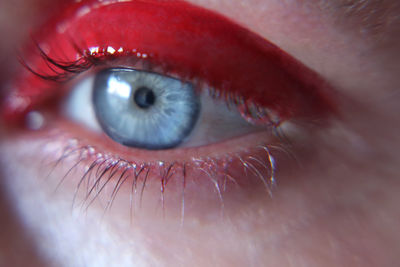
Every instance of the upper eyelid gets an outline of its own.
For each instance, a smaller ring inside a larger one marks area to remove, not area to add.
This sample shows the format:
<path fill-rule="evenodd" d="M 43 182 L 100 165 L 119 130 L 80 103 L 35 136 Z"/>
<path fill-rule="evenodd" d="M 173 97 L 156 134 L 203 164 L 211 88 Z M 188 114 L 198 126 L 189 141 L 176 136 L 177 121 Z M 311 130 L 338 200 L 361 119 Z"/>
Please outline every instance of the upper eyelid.
<path fill-rule="evenodd" d="M 217 37 L 219 38 L 225 42 L 229 40 L 241 40 L 241 41 L 236 41 L 234 42 L 238 42 L 240 48 L 244 48 L 243 52 L 240 53 L 240 57 L 237 58 L 241 60 L 239 61 L 234 61 L 237 63 L 233 64 L 232 60 L 229 60 L 225 62 L 230 62 L 228 66 L 235 66 L 235 68 L 237 68 L 236 66 L 242 66 L 236 62 L 246 63 L 247 65 L 247 62 L 242 60 L 244 59 L 242 58 L 246 58 L 246 53 L 249 58 L 253 61 L 255 60 L 255 57 L 262 57 L 256 61 L 258 63 L 252 63 L 253 65 L 256 64 L 261 64 L 259 65 L 251 66 L 253 71 L 255 67 L 257 70 L 254 75 L 253 72 L 250 72 L 250 77 L 253 77 L 257 79 L 252 79 L 253 82 L 258 80 L 262 82 L 257 84 L 265 88 L 266 84 L 270 85 L 266 88 L 269 90 L 262 91 L 263 96 L 265 100 L 262 101 L 269 101 L 269 103 L 275 102 L 274 106 L 275 104 L 279 105 L 276 107 L 281 108 L 292 108 L 289 106 L 294 104 L 293 103 L 286 107 L 285 107 L 283 103 L 277 103 L 276 101 L 276 97 L 280 97 L 279 95 L 284 96 L 281 94 L 286 94 L 285 92 L 289 90 L 292 93 L 288 93 L 289 95 L 294 94 L 300 94 L 301 92 L 300 87 L 298 87 L 298 85 L 293 84 L 293 88 L 289 89 L 288 81 L 290 83 L 294 82 L 294 83 L 298 82 L 306 84 L 309 84 L 305 86 L 310 86 L 313 88 L 309 88 L 303 93 L 319 94 L 315 87 L 317 87 L 320 85 L 316 85 L 315 82 L 320 83 L 318 82 L 322 82 L 315 78 L 317 78 L 312 71 L 308 70 L 300 64 L 274 45 L 270 44 L 265 40 L 261 40 L 260 37 L 251 35 L 251 33 L 245 31 L 244 29 L 237 26 L 231 26 L 235 24 L 232 24 L 232 25 L 228 27 L 237 27 L 237 32 L 231 33 L 234 35 L 230 36 L 230 35 L 223 37 L 224 36 Z M 239 69 L 242 69 L 240 68 L 236 70 L 236 74 L 235 74 L 237 78 L 233 79 L 236 80 L 240 78 L 238 77 L 242 77 L 238 84 L 237 85 L 241 84 L 242 91 L 243 89 L 243 82 L 248 81 L 249 81 L 249 77 L 247 77 L 248 71 L 238 73 Z M 239 48 L 230 44 L 230 46 L 232 46 L 228 52 L 224 49 L 219 51 L 224 51 L 222 52 L 218 52 L 221 53 L 230 53 L 228 57 L 232 58 L 233 55 L 237 55 L 238 51 Z M 221 21 L 221 17 L 218 18 L 219 23 L 216 32 L 223 30 L 228 25 L 226 21 L 224 23 L 224 20 Z M 212 18 L 215 17 L 215 14 L 211 16 L 211 13 L 203 13 L 206 11 L 202 10 L 202 15 L 208 18 Z M 209 67 L 213 67 L 210 71 L 211 73 L 216 70 L 216 67 L 209 63 Z M 271 85 L 271 79 L 276 79 L 274 80 L 278 79 L 276 83 Z M 272 99 L 267 97 L 267 95 L 272 93 L 273 91 L 272 98 Z M 326 101 L 325 96 L 320 99 L 323 103 L 324 102 Z M 207 30 L 205 31 L 209 31 L 211 32 L 216 30 L 206 28 Z M 220 62 L 216 61 L 217 65 L 218 66 L 222 65 L 221 64 L 221 59 Z M 148 36 L 152 41 L 155 38 L 150 35 Z M 55 48 L 59 50 L 59 47 L 56 43 L 54 48 Z M 204 27 L 208 27 L 207 24 L 203 24 L 203 30 L 205 29 Z M 144 5 L 144 2 L 138 1 L 138 3 L 142 3 L 139 5 Z M 283 71 L 284 71 L 283 76 L 278 72 Z M 277 73 L 278 75 L 273 77 L 278 77 L 276 78 L 270 78 L 273 76 L 271 75 L 276 75 Z M 136 9 L 137 4 L 133 4 L 135 5 L 130 7 L 133 7 Z M 69 40 L 69 38 L 65 39 L 60 39 L 65 41 L 64 42 Z M 224 60 L 226 60 L 227 59 L 227 55 L 224 55 Z M 215 86 L 216 88 L 226 90 L 223 88 L 219 88 L 219 86 Z M 82 17 L 78 17 L 77 20 L 80 21 Z M 243 36 L 247 37 L 243 39 L 248 41 L 243 41 L 242 42 L 243 37 Z M 182 16 L 190 17 L 190 13 L 189 16 L 187 15 L 180 15 Z M 317 105 L 319 105 L 318 101 L 313 104 Z M 147 13 L 143 13 L 143 14 L 143 15 L 148 16 L 148 14 Z M 74 43 L 74 49 L 76 52 L 76 46 Z M 233 54 L 232 53 L 233 53 L 232 49 L 237 51 Z M 303 76 L 305 76 L 301 78 L 296 76 L 299 76 L 297 75 Z M 231 83 L 235 81 L 229 80 L 230 84 Z M 125 8 L 126 6 L 124 5 L 122 6 L 118 6 Z M 263 76 L 265 77 L 259 80 L 262 75 Z M 175 6 L 171 6 L 170 8 L 175 8 Z M 118 49 L 118 46 L 115 46 L 115 49 Z M 103 47 L 101 48 L 104 50 L 107 48 Z M 197 43 L 197 47 L 203 47 L 198 45 Z M 43 53 L 39 56 L 43 57 Z M 270 87 L 280 87 L 278 88 L 272 88 Z M 140 10 L 144 10 L 143 9 L 143 7 L 141 7 L 142 9 L 138 9 Z M 191 53 L 195 52 L 192 49 Z M 148 2 L 152 4 L 152 1 Z M 53 25 L 57 26 L 57 23 Z M 85 30 L 93 29 L 89 28 Z M 242 38 L 239 38 L 239 36 L 242 36 Z M 241 87 L 235 86 L 237 87 L 236 89 Z M 287 96 L 283 97 L 287 99 Z M 213 62 L 217 59 L 212 59 L 215 60 L 211 62 Z M 291 75 L 295 75 L 294 76 L 290 77 Z M 131 2 L 133 3 L 131 4 L 135 3 L 137 2 Z M 137 11 L 139 12 L 143 12 L 143 11 Z M 263 43 L 265 41 L 266 45 Z M 302 82 L 302 79 L 306 79 L 304 80 Z M 266 78 L 265 78 L 266 75 L 268 77 Z M 176 2 L 172 2 L 170 3 L 174 3 Z M 100 9 L 96 9 L 94 10 L 98 10 Z M 140 14 L 141 15 L 142 13 L 137 13 Z M 195 57 L 194 55 L 191 57 Z M 248 67 L 250 66 L 244 65 Z M 243 81 L 243 77 L 245 78 Z M 214 86 L 213 84 L 210 85 Z M 154 2 L 153 5 L 155 5 Z M 162 7 L 165 8 L 165 6 Z M 192 20 L 192 18 L 189 19 Z M 148 39 L 147 42 L 149 42 Z M 185 52 L 188 53 L 188 51 Z M 198 64 L 198 62 L 195 63 Z M 204 68 L 204 66 L 201 67 Z M 315 79 L 317 80 L 313 81 Z M 178 7 L 181 8 L 183 7 Z M 132 11 L 134 10 L 129 10 Z M 88 17 L 91 18 L 93 17 Z M 64 33 L 59 33 L 62 34 Z M 51 42 L 51 37 L 50 40 Z M 254 38 L 256 39 L 251 39 Z M 131 39 L 134 40 L 136 39 Z M 217 74 L 220 75 L 222 74 Z M 295 96 L 294 99 L 296 98 Z"/>
<path fill-rule="evenodd" d="M 30 35 L 25 29 L 33 29 L 45 20 L 49 15 L 54 13 L 63 8 L 63 5 L 69 4 L 75 1 L 32 0 L 34 1 L 25 0 L 26 5 L 20 5 L 17 7 L 14 5 L 5 5 L 5 8 L 1 11 L 11 11 L 4 13 L 4 18 L 7 18 L 7 14 L 11 14 L 15 13 L 14 8 L 18 8 L 18 14 L 25 7 L 30 10 L 27 16 L 14 16 L 7 19 L 7 21 L 10 21 L 9 25 L 19 25 L 17 21 L 24 21 L 24 25 L 30 25 L 27 27 L 18 27 L 18 29 L 13 28 L 12 31 L 16 33 L 14 36 L 18 36 L 18 31 L 24 30 L 22 32 L 23 34 L 25 30 L 25 36 Z M 241 8 L 240 10 L 241 14 L 235 14 L 231 12 L 235 7 L 235 1 L 217 1 L 189 0 L 186 2 L 191 2 L 196 4 L 216 11 L 221 13 L 235 21 L 245 26 L 251 30 L 265 37 L 269 37 L 269 35 L 264 33 L 263 29 L 268 27 L 268 23 L 263 26 L 256 25 L 251 22 L 252 17 L 256 17 L 260 12 L 254 12 L 252 11 L 262 10 L 263 17 L 269 17 L 272 15 L 269 8 L 264 8 L 263 6 L 255 5 L 260 1 L 250 2 L 253 0 L 246 0 L 249 4 L 246 6 L 254 6 L 254 8 Z M 300 17 L 300 9 L 291 8 L 291 15 L 298 18 L 299 22 L 307 21 L 305 17 Z M 279 20 L 279 23 L 274 23 L 272 27 L 278 29 L 286 27 L 286 20 Z M 273 0 L 267 0 L 267 2 L 262 2 L 263 5 L 274 6 L 276 2 Z M 8 48 L 11 48 L 10 55 L 15 53 L 15 42 Z M 9 72 L 8 67 L 1 70 L 5 74 L 4 77 L 11 77 L 5 73 Z M 285 3 L 286 6 L 295 6 L 296 1 L 290 1 L 289 3 Z M 254 14 L 250 16 L 245 15 L 249 15 L 248 10 L 251 10 Z M 7 62 L 14 59 L 8 58 Z M 283 15 L 285 14 L 277 14 L 277 16 Z M 278 38 L 278 43 L 282 43 L 281 42 Z M 307 64 L 307 61 L 302 61 Z M 297 31 L 301 30 L 299 27 Z M 333 3 L 334 1 L 328 1 Z"/>
<path fill-rule="evenodd" d="M 312 6 L 319 7 L 311 10 L 315 16 L 326 15 L 335 19 L 335 21 L 347 28 L 352 27 L 355 31 L 360 27 L 370 32 L 374 33 L 381 32 L 389 23 L 394 24 L 396 20 L 393 20 L 394 15 L 399 13 L 400 6 L 390 1 L 373 0 L 369 1 L 357 0 L 309 0 L 305 1 L 293 0 L 295 1 L 285 2 L 285 7 L 291 10 L 291 14 L 296 17 L 301 16 L 301 6 Z M 18 24 L 16 19 L 24 20 L 26 25 L 34 25 L 42 18 L 58 9 L 60 5 L 74 1 L 32 0 L 27 0 L 21 5 L 7 5 L 7 1 L 5 1 L 5 7 L 1 11 L 10 11 L 0 15 L 6 18 L 7 14 L 11 14 L 15 13 L 14 8 L 18 8 L 19 13 L 24 7 L 29 10 L 28 16 L 13 16 L 14 21 L 8 25 Z M 235 8 L 235 1 L 186 0 L 186 1 L 221 12 L 231 18 L 242 22 L 249 18 L 248 16 L 236 16 L 239 14 L 229 15 L 229 11 Z M 268 16 L 270 8 L 266 8 L 263 6 L 273 7 L 276 5 L 282 5 L 281 1 L 268 0 L 262 2 L 258 1 L 246 0 L 248 8 L 241 8 L 241 12 L 246 12 L 247 9 L 256 10 L 262 10 L 263 15 Z M 251 30 L 260 33 L 255 25 L 251 24 L 245 23 Z M 282 20 L 278 23 L 282 25 L 286 22 Z M 274 27 L 280 26 L 275 23 Z"/>
<path fill-rule="evenodd" d="M 282 5 L 291 12 L 292 16 L 299 17 L 304 13 L 314 16 L 327 16 L 331 19 L 336 22 L 336 26 L 349 28 L 358 32 L 360 28 L 368 33 L 375 34 L 383 31 L 388 24 L 393 24 L 400 10 L 400 5 L 390 0 L 386 1 L 378 0 L 307 0 L 301 0 L 285 1 L 283 4 L 282 1 L 267 0 L 262 2 L 258 1 L 246 0 L 247 4 L 252 10 L 260 9 L 264 15 L 268 15 L 270 9 L 276 9 L 275 6 Z M 220 12 L 227 8 L 223 5 L 232 5 L 232 1 L 218 1 L 218 2 L 203 0 L 187 0 L 201 6 L 210 7 Z M 268 5 L 268 9 L 263 7 Z M 233 20 L 236 17 L 232 16 Z"/>

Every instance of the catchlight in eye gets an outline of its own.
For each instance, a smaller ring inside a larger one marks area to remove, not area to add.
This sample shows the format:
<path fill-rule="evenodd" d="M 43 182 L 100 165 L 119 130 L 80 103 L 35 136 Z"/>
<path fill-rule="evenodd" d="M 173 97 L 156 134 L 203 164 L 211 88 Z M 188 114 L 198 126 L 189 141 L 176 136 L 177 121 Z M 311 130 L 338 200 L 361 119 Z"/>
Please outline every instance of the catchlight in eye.
<path fill-rule="evenodd" d="M 198 118 L 200 106 L 199 99 L 190 83 L 184 83 L 176 79 L 153 73 L 129 69 L 114 68 L 104 70 L 96 74 L 93 91 L 93 104 L 97 118 L 103 130 L 113 139 L 123 145 L 154 150 L 170 148 L 177 146 L 190 134 Z"/>

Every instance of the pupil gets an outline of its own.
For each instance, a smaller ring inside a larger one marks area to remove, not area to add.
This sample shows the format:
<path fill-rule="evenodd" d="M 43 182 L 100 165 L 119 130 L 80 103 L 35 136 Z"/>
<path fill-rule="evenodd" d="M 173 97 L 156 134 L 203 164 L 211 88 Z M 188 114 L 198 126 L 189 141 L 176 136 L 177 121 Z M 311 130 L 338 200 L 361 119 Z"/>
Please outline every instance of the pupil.
<path fill-rule="evenodd" d="M 134 95 L 134 100 L 137 105 L 141 108 L 146 109 L 150 107 L 155 104 L 156 97 L 153 91 L 150 89 L 146 87 L 142 87 L 138 89 L 137 89 Z"/>

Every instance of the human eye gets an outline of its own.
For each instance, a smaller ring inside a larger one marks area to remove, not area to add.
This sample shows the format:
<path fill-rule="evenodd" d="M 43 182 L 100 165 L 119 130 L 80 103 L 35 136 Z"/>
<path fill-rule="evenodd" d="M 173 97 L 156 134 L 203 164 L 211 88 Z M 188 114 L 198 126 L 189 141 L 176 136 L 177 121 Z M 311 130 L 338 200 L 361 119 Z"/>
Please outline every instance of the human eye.
<path fill-rule="evenodd" d="M 114 177 L 118 177 L 112 195 L 124 184 L 133 183 L 149 178 L 160 182 L 163 200 L 167 177 L 173 175 L 175 180 L 196 178 L 203 183 L 212 183 L 222 201 L 222 184 L 243 180 L 242 175 L 248 173 L 246 180 L 257 180 L 270 194 L 275 182 L 274 172 L 275 162 L 270 150 L 281 124 L 302 117 L 323 117 L 333 112 L 328 85 L 313 72 L 274 45 L 225 19 L 205 10 L 178 2 L 161 3 L 136 1 L 117 3 L 81 3 L 73 5 L 63 13 L 62 18 L 37 33 L 32 48 L 22 61 L 27 70 L 8 99 L 5 110 L 9 117 L 25 115 L 36 108 L 36 102 L 57 104 L 57 97 L 67 99 L 62 113 L 52 111 L 42 114 L 46 118 L 44 132 L 57 131 L 66 139 L 78 140 L 72 148 L 67 144 L 55 146 L 63 164 L 72 157 L 79 165 L 72 162 L 73 169 L 88 168 L 77 185 L 80 191 L 82 182 L 90 183 L 90 178 L 95 170 L 103 175 L 94 175 L 85 197 L 90 203 L 100 194 L 93 189 L 98 185 L 102 190 Z M 68 123 L 68 116 L 96 130 L 85 131 Z M 64 91 L 71 91 L 72 96 L 66 97 Z M 58 117 L 67 114 L 60 124 Z M 229 173 L 232 168 L 239 169 L 234 173 Z"/>
<path fill-rule="evenodd" d="M 271 42 L 236 23 L 211 11 L 179 1 L 78 1 L 67 3 L 49 20 L 33 33 L 27 45 L 20 49 L 21 67 L 8 85 L 2 107 L 2 114 L 7 127 L 2 129 L 1 160 L 10 164 L 10 173 L 19 172 L 12 181 L 23 214 L 32 221 L 38 236 L 51 244 L 59 244 L 64 238 L 72 243 L 54 247 L 54 251 L 66 258 L 71 251 L 88 258 L 86 265 L 109 265 L 135 262 L 137 256 L 148 265 L 163 263 L 190 262 L 191 255 L 202 265 L 243 265 L 253 260 L 263 266 L 277 249 L 293 258 L 299 250 L 309 252 L 306 241 L 330 242 L 333 221 L 328 221 L 338 209 L 336 205 L 350 188 L 355 199 L 360 191 L 353 177 L 328 174 L 350 167 L 339 160 L 352 158 L 353 152 L 343 153 L 343 147 L 355 145 L 347 140 L 353 137 L 343 119 L 350 114 L 337 112 L 344 107 L 337 89 L 343 93 L 345 86 L 325 72 L 324 66 L 336 61 L 313 64 L 313 71 L 300 62 L 313 62 L 312 53 L 295 58 L 283 50 L 296 51 L 293 47 L 307 41 L 300 39 L 294 44 Z M 94 254 L 81 250 L 88 247 L 87 243 L 93 243 L 96 251 L 105 243 L 104 257 L 96 263 Z M 284 262 L 287 257 L 280 257 L 274 262 Z M 326 80 L 337 82 L 334 89 Z M 338 132 L 347 136 L 342 139 L 337 137 Z M 320 234 L 328 227 L 329 233 Z"/>
<path fill-rule="evenodd" d="M 89 1 L 69 5 L 40 29 L 32 35 L 32 39 L 23 50 L 20 61 L 25 68 L 9 87 L 13 87 L 5 98 L 3 112 L 5 119 L 15 125 L 25 124 L 21 131 L 33 141 L 32 151 L 43 154 L 42 164 L 53 167 L 45 176 L 62 191 L 64 184 L 77 188 L 70 198 L 74 206 L 80 195 L 80 206 L 88 209 L 96 200 L 106 211 L 117 197 L 126 200 L 126 212 L 132 221 L 132 206 L 139 202 L 151 210 L 160 205 L 167 213 L 187 218 L 206 202 L 211 210 L 227 209 L 230 188 L 244 188 L 249 191 L 261 189 L 267 197 L 272 195 L 276 180 L 276 153 L 288 153 L 284 146 L 290 137 L 282 125 L 295 125 L 294 120 L 325 120 L 334 113 L 330 86 L 315 73 L 273 44 L 228 20 L 206 10 L 181 2 L 134 1 L 122 2 L 105 2 Z M 189 200 L 193 202 L 191 210 L 183 205 Z M 158 188 L 159 196 L 146 192 Z"/>

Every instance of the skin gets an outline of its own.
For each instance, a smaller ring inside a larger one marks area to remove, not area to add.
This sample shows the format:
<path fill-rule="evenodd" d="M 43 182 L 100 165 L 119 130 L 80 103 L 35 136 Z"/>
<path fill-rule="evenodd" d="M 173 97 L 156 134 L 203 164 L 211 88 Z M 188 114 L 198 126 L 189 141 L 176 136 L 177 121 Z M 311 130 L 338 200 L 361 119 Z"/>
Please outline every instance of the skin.
<path fill-rule="evenodd" d="M 9 266 L 104 266 L 349 266 L 397 266 L 400 253 L 399 165 L 400 137 L 399 117 L 400 105 L 398 65 L 400 57 L 399 23 L 395 18 L 400 12 L 394 5 L 396 0 L 382 1 L 374 15 L 366 15 L 368 8 L 347 10 L 336 1 L 231 1 L 193 0 L 192 2 L 223 14 L 271 41 L 315 71 L 334 86 L 340 117 L 332 120 L 328 126 L 297 125 L 295 132 L 289 134 L 294 144 L 290 151 L 295 157 L 284 156 L 278 157 L 278 186 L 272 197 L 259 187 L 233 189 L 225 194 L 223 215 L 213 187 L 203 187 L 188 197 L 187 204 L 190 209 L 185 215 L 182 227 L 179 198 L 171 191 L 164 216 L 159 204 L 159 183 L 149 182 L 143 201 L 132 225 L 129 216 L 129 189 L 120 193 L 111 211 L 104 216 L 100 198 L 87 211 L 71 210 L 71 199 L 81 174 L 73 173 L 65 185 L 54 193 L 55 186 L 71 165 L 60 166 L 45 180 L 42 173 L 49 173 L 50 165 L 44 165 L 36 158 L 23 156 L 30 151 L 36 151 L 43 157 L 55 155 L 40 149 L 43 139 L 40 135 L 28 132 L 12 135 L 2 129 L 0 148 L 0 165 L 2 173 L 0 200 L 2 234 L 0 256 L 0 265 Z M 10 36 L 0 47 L 1 66 L 11 66 L 1 69 L 2 82 L 12 75 L 16 61 L 11 51 L 26 38 L 26 23 L 40 23 L 39 11 L 52 9 L 51 1 L 19 1 L 18 9 L 13 4 L 17 1 L 5 1 L 6 8 L 1 10 L 1 34 Z M 28 15 L 14 17 L 13 12 Z M 58 138 L 53 144 L 60 145 Z"/>

